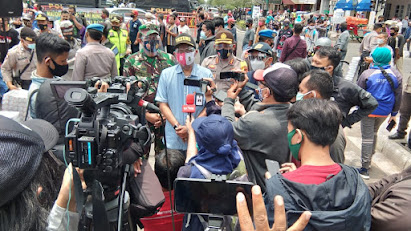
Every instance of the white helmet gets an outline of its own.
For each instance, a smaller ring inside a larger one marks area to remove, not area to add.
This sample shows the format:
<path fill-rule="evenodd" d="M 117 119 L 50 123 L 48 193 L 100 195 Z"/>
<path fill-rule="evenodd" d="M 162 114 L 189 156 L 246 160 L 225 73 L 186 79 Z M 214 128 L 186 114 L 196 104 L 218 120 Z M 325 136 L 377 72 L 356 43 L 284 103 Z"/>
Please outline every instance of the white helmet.
<path fill-rule="evenodd" d="M 315 44 L 316 47 L 331 46 L 332 46 L 332 42 L 329 38 L 325 37 L 322 37 L 318 39 Z"/>

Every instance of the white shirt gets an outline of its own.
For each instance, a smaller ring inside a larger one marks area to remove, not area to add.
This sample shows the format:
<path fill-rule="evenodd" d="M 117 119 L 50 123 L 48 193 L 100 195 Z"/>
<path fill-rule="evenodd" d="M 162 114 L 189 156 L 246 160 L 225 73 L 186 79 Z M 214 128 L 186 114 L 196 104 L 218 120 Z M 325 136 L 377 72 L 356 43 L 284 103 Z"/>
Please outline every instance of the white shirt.
<path fill-rule="evenodd" d="M 185 34 L 190 34 L 190 29 L 187 25 L 183 26 L 179 25 L 181 26 L 178 26 L 178 34 L 187 33 Z"/>

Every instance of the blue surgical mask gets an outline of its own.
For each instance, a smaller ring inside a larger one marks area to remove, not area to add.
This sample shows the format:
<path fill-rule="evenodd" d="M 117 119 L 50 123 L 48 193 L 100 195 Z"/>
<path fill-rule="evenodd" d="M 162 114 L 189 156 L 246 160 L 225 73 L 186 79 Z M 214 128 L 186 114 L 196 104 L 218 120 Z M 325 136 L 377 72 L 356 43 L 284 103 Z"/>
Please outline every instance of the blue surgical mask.
<path fill-rule="evenodd" d="M 201 31 L 200 34 L 200 38 L 201 40 L 205 40 L 207 37 L 204 31 Z"/>
<path fill-rule="evenodd" d="M 304 94 L 299 92 L 298 92 L 296 96 L 296 101 L 300 101 L 304 99 L 304 95 L 305 96 L 309 94 L 312 93 L 314 94 L 314 98 L 316 97 L 316 93 L 314 91 L 310 91 Z"/>
<path fill-rule="evenodd" d="M 261 102 L 262 102 L 264 98 L 262 92 L 264 89 L 266 89 L 266 88 L 262 88 L 258 87 L 257 89 L 258 93 L 258 97 Z"/>
<path fill-rule="evenodd" d="M 37 44 L 28 44 L 28 48 L 32 50 L 36 49 L 35 48 L 35 45 Z"/>

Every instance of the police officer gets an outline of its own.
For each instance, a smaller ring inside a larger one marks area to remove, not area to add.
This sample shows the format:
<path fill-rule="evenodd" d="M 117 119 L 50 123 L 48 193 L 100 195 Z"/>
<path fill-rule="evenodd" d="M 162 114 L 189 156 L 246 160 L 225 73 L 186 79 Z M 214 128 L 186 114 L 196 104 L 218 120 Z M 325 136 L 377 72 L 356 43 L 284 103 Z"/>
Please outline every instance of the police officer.
<path fill-rule="evenodd" d="M 133 54 L 127 58 L 124 64 L 124 70 L 123 72 L 124 76 L 135 76 L 137 80 L 142 80 L 146 82 L 148 89 L 144 97 L 144 100 L 154 103 L 154 99 L 156 95 L 160 75 L 163 70 L 169 67 L 174 66 L 177 62 L 173 55 L 163 52 L 160 48 L 161 45 L 159 33 L 159 27 L 154 24 L 140 26 L 140 30 L 142 37 L 142 49 L 136 53 Z M 164 148 L 164 144 L 161 142 L 164 135 L 164 126 L 162 126 L 160 116 L 156 113 L 152 113 L 146 112 L 145 116 L 150 125 L 151 130 L 155 135 L 155 154 L 159 153 Z"/>
<path fill-rule="evenodd" d="M 31 83 L 31 72 L 36 69 L 36 56 L 34 53 L 36 34 L 33 30 L 25 26 L 21 31 L 20 38 L 20 43 L 9 50 L 1 69 L 2 74 L 3 78 L 7 85 L 10 90 L 21 88 L 28 90 Z"/>
<path fill-rule="evenodd" d="M 246 71 L 248 70 L 246 62 L 238 58 L 233 55 L 233 50 L 235 49 L 235 45 L 233 45 L 233 40 L 234 38 L 231 32 L 225 29 L 219 31 L 215 37 L 215 43 L 214 47 L 217 51 L 217 55 L 210 56 L 204 59 L 201 65 L 205 67 L 211 71 L 216 81 L 217 89 L 222 90 L 225 92 L 230 88 L 231 81 L 227 80 L 220 80 L 220 72 L 241 71 Z"/>
<path fill-rule="evenodd" d="M 60 22 L 59 26 L 61 30 L 63 37 L 70 45 L 70 49 L 68 59 L 69 69 L 66 75 L 65 75 L 61 77 L 67 80 L 71 80 L 74 67 L 75 58 L 77 51 L 81 49 L 81 40 L 75 37 L 74 34 L 74 25 L 71 21 L 67 20 L 64 20 Z"/>
<path fill-rule="evenodd" d="M 48 26 L 49 20 L 47 16 L 43 13 L 39 13 L 36 17 L 35 19 L 40 30 L 36 31 L 37 35 L 40 35 L 40 33 L 52 33 L 57 35 L 61 37 L 61 34 L 53 29 L 50 29 Z"/>
<path fill-rule="evenodd" d="M 75 60 L 74 69 L 72 79 L 75 80 L 82 80 L 89 79 L 93 77 L 106 78 L 110 77 L 117 76 L 118 72 L 117 66 L 114 53 L 109 49 L 102 45 L 100 42 L 102 38 L 104 26 L 100 24 L 92 24 L 87 27 L 85 36 L 87 41 L 87 45 L 83 48 L 78 51 L 76 55 Z"/>
<path fill-rule="evenodd" d="M 109 30 L 109 33 L 108 38 L 110 42 L 116 45 L 119 51 L 120 57 L 120 64 L 119 71 L 120 75 L 123 75 L 123 67 L 126 56 L 130 54 L 131 53 L 130 42 L 127 30 L 122 29 L 120 28 L 121 24 L 121 17 L 119 16 L 113 16 L 111 19 L 111 23 L 112 29 Z"/>

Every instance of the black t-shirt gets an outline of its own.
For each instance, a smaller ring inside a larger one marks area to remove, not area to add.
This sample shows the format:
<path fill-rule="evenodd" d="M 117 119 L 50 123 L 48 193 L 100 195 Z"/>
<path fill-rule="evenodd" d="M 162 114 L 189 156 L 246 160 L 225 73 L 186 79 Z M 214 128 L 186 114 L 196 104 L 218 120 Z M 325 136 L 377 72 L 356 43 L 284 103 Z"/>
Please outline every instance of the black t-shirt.
<path fill-rule="evenodd" d="M 10 30 L 6 32 L 0 31 L 0 63 L 3 63 L 9 49 L 18 44 L 19 42 L 19 35 L 17 31 L 15 29 L 11 28 Z M 7 41 L 8 43 L 6 46 L 6 42 L 5 37 L 7 37 Z"/>

